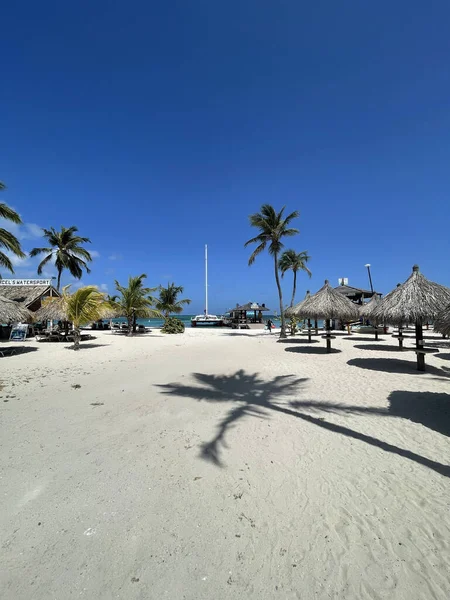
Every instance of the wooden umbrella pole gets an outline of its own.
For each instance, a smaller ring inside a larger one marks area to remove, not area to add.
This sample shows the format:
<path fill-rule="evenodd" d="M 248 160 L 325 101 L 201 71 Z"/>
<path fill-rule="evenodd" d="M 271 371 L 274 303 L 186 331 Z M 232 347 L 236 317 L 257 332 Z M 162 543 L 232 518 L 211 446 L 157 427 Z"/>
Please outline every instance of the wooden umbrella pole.
<path fill-rule="evenodd" d="M 331 326 L 330 319 L 326 319 L 326 344 L 327 352 L 331 352 Z"/>
<path fill-rule="evenodd" d="M 307 322 L 308 330 L 308 341 L 310 342 L 312 341 L 311 334 L 311 321 L 309 318 Z"/>
<path fill-rule="evenodd" d="M 422 319 L 417 319 L 415 324 L 416 344 L 417 366 L 418 371 L 425 371 L 425 354 L 423 350 L 423 334 Z"/>

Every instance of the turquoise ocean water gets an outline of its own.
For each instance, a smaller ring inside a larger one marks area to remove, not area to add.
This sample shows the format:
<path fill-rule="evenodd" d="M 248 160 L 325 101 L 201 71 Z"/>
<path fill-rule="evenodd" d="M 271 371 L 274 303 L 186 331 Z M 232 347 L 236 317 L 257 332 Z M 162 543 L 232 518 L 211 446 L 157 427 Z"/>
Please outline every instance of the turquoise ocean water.
<path fill-rule="evenodd" d="M 156 329 L 161 328 L 163 324 L 163 319 L 137 319 L 137 323 L 149 327 Z M 191 317 L 196 315 L 176 315 L 184 323 L 186 327 L 191 327 Z M 274 323 L 276 327 L 280 327 L 280 322 L 279 317 L 275 317 L 274 315 L 264 315 L 264 320 L 266 321 L 270 318 Z M 118 318 L 113 320 L 113 322 L 119 323 L 127 321 L 122 318 Z M 319 320 L 319 327 L 322 327 L 322 322 Z"/>

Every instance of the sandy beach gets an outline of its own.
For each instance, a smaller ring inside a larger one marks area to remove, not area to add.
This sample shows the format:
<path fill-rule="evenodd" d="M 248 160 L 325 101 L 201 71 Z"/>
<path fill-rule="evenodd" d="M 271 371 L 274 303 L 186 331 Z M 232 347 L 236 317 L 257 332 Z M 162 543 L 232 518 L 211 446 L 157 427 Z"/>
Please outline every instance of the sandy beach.
<path fill-rule="evenodd" d="M 338 335 L 333 344 L 336 351 L 326 356 L 322 339 L 311 344 L 298 337 L 279 344 L 276 336 L 261 331 L 189 330 L 183 335 L 165 336 L 157 332 L 133 339 L 100 331 L 76 353 L 65 348 L 65 344 L 26 342 L 26 352 L 1 359 L 1 524 L 2 568 L 0 590 L 2 600 L 86 598 L 91 599 L 294 599 L 447 600 L 450 596 L 450 341 L 437 337 L 426 341 L 440 346 L 440 354 L 427 357 L 427 373 L 416 372 L 414 352 L 400 353 L 391 335 L 376 343 L 371 337 Z"/>

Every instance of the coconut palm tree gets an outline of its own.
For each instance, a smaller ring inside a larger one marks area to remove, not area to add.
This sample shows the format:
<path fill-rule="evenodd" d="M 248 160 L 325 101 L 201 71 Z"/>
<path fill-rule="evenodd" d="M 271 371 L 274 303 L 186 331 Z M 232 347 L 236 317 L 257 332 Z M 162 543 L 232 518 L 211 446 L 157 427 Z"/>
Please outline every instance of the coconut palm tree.
<path fill-rule="evenodd" d="M 303 251 L 298 253 L 292 249 L 284 251 L 280 258 L 279 265 L 282 277 L 283 277 L 288 270 L 293 270 L 293 290 L 290 307 L 293 307 L 296 293 L 297 273 L 300 270 L 307 272 L 310 278 L 312 274 L 306 264 L 310 259 L 310 257 L 307 253 L 307 251 Z"/>
<path fill-rule="evenodd" d="M 173 283 L 169 283 L 167 287 L 159 286 L 159 298 L 156 302 L 155 306 L 163 315 L 165 319 L 169 318 L 170 314 L 179 314 L 183 311 L 183 307 L 191 303 L 191 299 L 184 299 L 178 300 L 178 295 L 183 293 L 184 289 L 182 286 L 177 286 Z"/>
<path fill-rule="evenodd" d="M 10 232 L 0 227 L 0 248 L 6 249 L 19 258 L 25 258 L 25 255 L 21 248 L 19 240 Z M 18 213 L 16 212 L 7 205 L 3 203 L 0 203 L 0 218 L 10 221 L 15 224 L 22 224 L 22 221 Z M 8 270 L 12 273 L 14 273 L 13 265 L 10 258 L 4 253 L 0 251 L 0 266 Z M 6 189 L 6 186 L 0 181 L 0 191 Z"/>
<path fill-rule="evenodd" d="M 95 286 L 89 286 L 83 287 L 77 290 L 72 294 L 69 293 L 70 286 L 64 286 L 61 297 L 55 298 L 56 297 L 45 299 L 43 306 L 44 308 L 51 304 L 55 303 L 58 309 L 60 309 L 65 321 L 72 322 L 73 326 L 74 344 L 73 349 L 78 350 L 80 346 L 81 334 L 81 327 L 91 322 L 101 319 L 105 311 L 110 306 L 105 297 Z"/>
<path fill-rule="evenodd" d="M 75 279 L 81 279 L 83 270 L 90 273 L 87 263 L 92 261 L 91 254 L 80 244 L 90 243 L 90 239 L 76 235 L 78 228 L 74 226 L 67 228 L 61 226 L 61 231 L 57 231 L 52 227 L 49 229 L 43 229 L 44 235 L 50 246 L 31 249 L 30 258 L 42 254 L 47 254 L 38 266 L 37 272 L 41 276 L 44 266 L 54 258 L 56 268 L 58 273 L 57 280 L 57 288 L 59 292 L 61 281 L 61 276 L 64 270 L 68 270 Z"/>
<path fill-rule="evenodd" d="M 297 210 L 284 217 L 285 206 L 277 213 L 273 207 L 268 204 L 261 205 L 261 212 L 250 215 L 249 218 L 251 226 L 259 230 L 258 235 L 246 242 L 244 247 L 256 243 L 258 245 L 251 255 L 248 262 L 249 265 L 253 264 L 257 256 L 261 253 L 268 247 L 268 251 L 274 260 L 274 265 L 275 277 L 279 295 L 281 324 L 280 338 L 286 337 L 285 324 L 285 319 L 281 286 L 279 276 L 279 267 L 278 262 L 280 253 L 284 246 L 282 242 L 282 238 L 293 236 L 299 233 L 298 229 L 288 227 L 291 222 L 300 215 Z"/>
<path fill-rule="evenodd" d="M 110 303 L 117 308 L 118 312 L 127 318 L 128 324 L 128 335 L 132 335 L 136 330 L 136 318 L 142 318 L 161 317 L 161 313 L 154 308 L 155 298 L 150 295 L 159 288 L 148 288 L 143 286 L 143 280 L 147 277 L 146 273 L 141 275 L 129 278 L 127 287 L 123 286 L 116 280 L 115 283 L 116 289 L 119 293 L 119 297 Z"/>

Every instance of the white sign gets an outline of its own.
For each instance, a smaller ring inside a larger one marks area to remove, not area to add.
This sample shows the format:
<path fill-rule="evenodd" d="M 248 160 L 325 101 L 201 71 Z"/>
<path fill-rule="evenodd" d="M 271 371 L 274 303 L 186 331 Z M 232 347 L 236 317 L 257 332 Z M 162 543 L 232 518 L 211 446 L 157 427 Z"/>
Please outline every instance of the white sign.
<path fill-rule="evenodd" d="M 37 286 L 35 285 L 50 286 L 51 284 L 51 279 L 0 279 L 0 286 L 23 286 L 28 285 Z"/>
<path fill-rule="evenodd" d="M 348 278 L 339 278 L 338 281 L 339 285 L 348 285 Z"/>
<path fill-rule="evenodd" d="M 256 303 L 252 303 L 250 307 L 251 309 L 255 310 L 259 309 L 259 305 Z"/>

